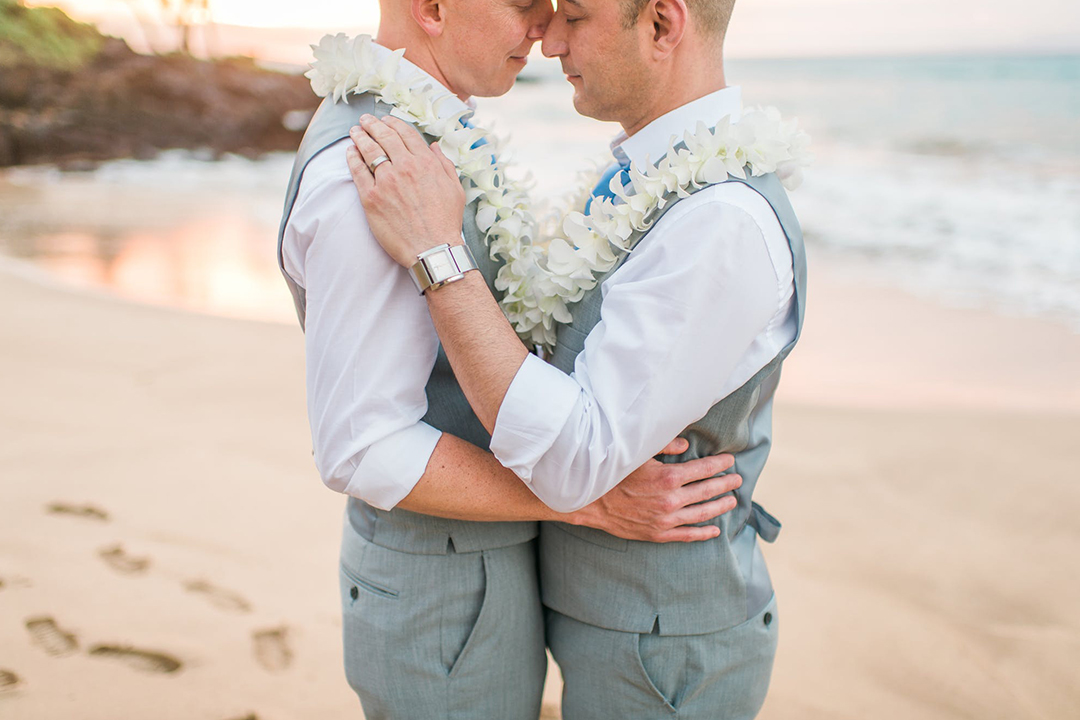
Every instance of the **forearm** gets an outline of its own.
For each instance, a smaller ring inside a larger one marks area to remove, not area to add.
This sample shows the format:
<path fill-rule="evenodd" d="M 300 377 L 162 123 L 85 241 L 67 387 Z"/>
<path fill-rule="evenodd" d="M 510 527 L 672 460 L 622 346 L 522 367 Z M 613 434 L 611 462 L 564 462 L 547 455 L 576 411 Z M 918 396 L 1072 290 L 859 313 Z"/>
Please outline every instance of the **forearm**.
<path fill-rule="evenodd" d="M 474 521 L 553 520 L 600 529 L 622 538 L 658 542 L 706 540 L 716 536 L 718 527 L 692 527 L 735 507 L 735 498 L 730 496 L 714 499 L 737 488 L 742 480 L 737 476 L 712 477 L 732 466 L 732 456 L 709 457 L 679 465 L 665 465 L 651 460 L 602 500 L 571 514 L 558 514 L 538 500 L 514 474 L 501 466 L 492 455 L 461 439 L 444 433 L 437 445 L 424 474 L 412 491 L 398 506 L 411 511 L 441 517 Z M 686 451 L 687 442 L 679 439 L 665 448 L 664 453 L 675 454 Z"/>
<path fill-rule="evenodd" d="M 546 506 L 509 470 L 501 466 L 491 454 L 457 437 L 443 433 L 428 463 L 426 470 L 414 488 L 397 506 L 410 511 L 439 517 L 475 521 L 506 521 L 557 520 L 565 522 L 575 522 L 572 516 L 557 513 Z"/>
<path fill-rule="evenodd" d="M 427 293 L 429 311 L 455 375 L 469 403 L 488 432 L 493 432 L 501 404 L 509 387 L 528 352 L 506 319 L 479 272 L 468 272 L 463 279 Z"/>

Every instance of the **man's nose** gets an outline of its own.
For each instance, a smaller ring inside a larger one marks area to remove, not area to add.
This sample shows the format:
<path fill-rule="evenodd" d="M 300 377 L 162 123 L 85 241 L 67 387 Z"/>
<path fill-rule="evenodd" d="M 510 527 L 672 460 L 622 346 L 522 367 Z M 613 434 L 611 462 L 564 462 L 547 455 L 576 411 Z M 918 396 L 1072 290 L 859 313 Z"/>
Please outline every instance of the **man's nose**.
<path fill-rule="evenodd" d="M 559 13 L 556 12 L 548 24 L 543 36 L 541 49 L 544 56 L 549 58 L 565 56 L 568 52 L 568 47 L 565 38 L 566 23 L 564 17 Z"/>

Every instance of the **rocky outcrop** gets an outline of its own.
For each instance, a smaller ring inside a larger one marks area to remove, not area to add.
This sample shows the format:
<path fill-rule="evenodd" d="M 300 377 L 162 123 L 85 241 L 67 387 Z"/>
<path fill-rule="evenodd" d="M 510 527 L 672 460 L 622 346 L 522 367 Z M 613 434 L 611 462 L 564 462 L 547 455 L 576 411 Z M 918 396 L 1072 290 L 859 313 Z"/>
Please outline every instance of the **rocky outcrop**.
<path fill-rule="evenodd" d="M 145 56 L 134 53 L 122 40 L 103 37 L 91 56 L 74 63 L 32 62 L 27 55 L 8 52 L 0 66 L 0 166 L 54 162 L 69 164 L 123 157 L 146 158 L 165 148 L 208 149 L 215 153 L 237 153 L 252 156 L 271 150 L 296 150 L 307 116 L 319 103 L 306 78 L 265 70 L 246 57 L 204 61 L 184 55 Z"/>

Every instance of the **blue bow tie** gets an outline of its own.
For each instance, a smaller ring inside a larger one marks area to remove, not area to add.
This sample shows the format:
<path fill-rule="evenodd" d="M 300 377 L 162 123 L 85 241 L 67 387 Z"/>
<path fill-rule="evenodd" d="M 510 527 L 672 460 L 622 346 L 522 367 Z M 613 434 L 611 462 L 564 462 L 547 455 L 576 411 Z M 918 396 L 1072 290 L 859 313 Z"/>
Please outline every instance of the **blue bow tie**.
<path fill-rule="evenodd" d="M 585 206 L 585 214 L 588 214 L 593 198 L 601 197 L 608 198 L 614 198 L 615 194 L 611 191 L 610 186 L 611 181 L 616 175 L 620 175 L 620 180 L 624 188 L 631 182 L 629 167 L 616 162 L 606 169 L 598 182 Z"/>

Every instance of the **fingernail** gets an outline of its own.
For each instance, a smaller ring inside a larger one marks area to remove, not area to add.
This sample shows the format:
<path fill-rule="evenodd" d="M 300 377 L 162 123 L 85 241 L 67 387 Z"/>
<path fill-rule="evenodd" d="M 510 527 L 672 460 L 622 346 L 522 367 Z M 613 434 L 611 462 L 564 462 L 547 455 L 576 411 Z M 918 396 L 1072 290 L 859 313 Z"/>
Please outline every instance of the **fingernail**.
<path fill-rule="evenodd" d="M 360 117 L 360 122 L 369 122 L 375 119 L 374 118 L 374 117 L 369 114 L 365 114 Z"/>

